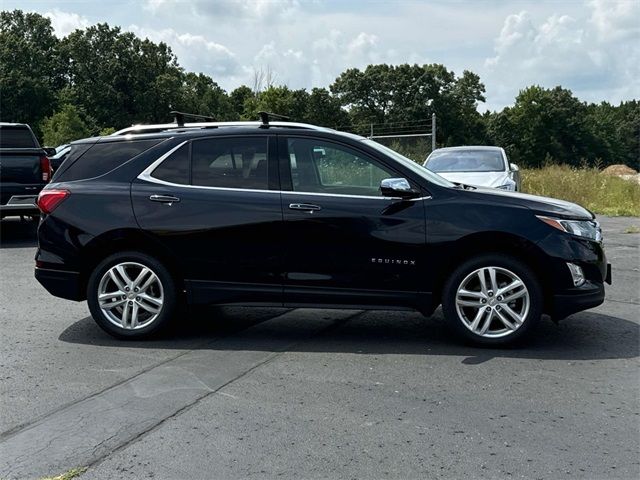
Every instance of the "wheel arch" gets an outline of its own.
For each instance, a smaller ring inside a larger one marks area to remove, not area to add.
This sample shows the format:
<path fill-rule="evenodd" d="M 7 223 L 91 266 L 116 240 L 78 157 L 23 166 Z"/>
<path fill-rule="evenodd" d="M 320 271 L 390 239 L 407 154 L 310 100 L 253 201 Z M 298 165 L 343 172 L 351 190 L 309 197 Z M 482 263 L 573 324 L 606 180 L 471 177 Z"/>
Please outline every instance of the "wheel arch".
<path fill-rule="evenodd" d="M 526 264 L 535 274 L 540 281 L 540 286 L 543 293 L 545 311 L 549 308 L 552 297 L 552 289 L 549 275 L 549 270 L 544 268 L 546 255 L 536 244 L 525 238 L 508 232 L 494 231 L 490 232 L 480 232 L 468 235 L 453 243 L 450 247 L 450 254 L 442 256 L 447 259 L 441 263 L 441 267 L 437 275 L 437 281 L 435 285 L 434 298 L 441 298 L 444 285 L 451 274 L 459 265 L 468 260 L 479 255 L 492 254 L 509 255 Z"/>
<path fill-rule="evenodd" d="M 184 274 L 180 265 L 175 259 L 171 252 L 142 231 L 135 229 L 119 229 L 104 233 L 94 238 L 85 246 L 82 258 L 82 268 L 80 272 L 80 287 L 82 292 L 86 292 L 87 285 L 91 274 L 99 263 L 109 256 L 118 253 L 126 251 L 133 251 L 145 254 L 155 258 L 163 264 L 170 272 L 179 290 L 184 290 Z"/>

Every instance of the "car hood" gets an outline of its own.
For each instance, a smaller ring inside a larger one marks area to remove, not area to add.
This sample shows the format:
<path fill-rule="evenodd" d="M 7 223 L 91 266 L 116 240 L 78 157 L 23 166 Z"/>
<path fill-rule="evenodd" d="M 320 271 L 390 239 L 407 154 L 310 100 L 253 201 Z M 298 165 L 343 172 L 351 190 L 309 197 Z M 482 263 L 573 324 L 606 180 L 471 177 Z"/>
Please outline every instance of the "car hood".
<path fill-rule="evenodd" d="M 503 204 L 511 205 L 528 208 L 538 214 L 567 218 L 586 220 L 590 220 L 596 217 L 594 214 L 580 205 L 555 198 L 545 197 L 534 195 L 530 195 L 526 193 L 512 192 L 490 188 L 477 187 L 473 190 L 465 190 L 465 193 L 477 196 L 481 199 L 489 200 Z"/>
<path fill-rule="evenodd" d="M 581 206 L 571 202 L 553 198 L 489 188 L 479 187 L 471 190 L 465 190 L 465 193 L 476 196 L 480 199 L 491 201 L 502 204 L 505 204 L 528 208 L 539 214 L 575 219 L 582 219 L 589 220 L 595 217 L 592 212 Z"/>
<path fill-rule="evenodd" d="M 508 172 L 500 171 L 498 172 L 493 171 L 489 172 L 443 172 L 437 174 L 452 182 L 484 187 L 497 187 L 506 183 L 508 183 L 508 179 L 510 179 Z"/>

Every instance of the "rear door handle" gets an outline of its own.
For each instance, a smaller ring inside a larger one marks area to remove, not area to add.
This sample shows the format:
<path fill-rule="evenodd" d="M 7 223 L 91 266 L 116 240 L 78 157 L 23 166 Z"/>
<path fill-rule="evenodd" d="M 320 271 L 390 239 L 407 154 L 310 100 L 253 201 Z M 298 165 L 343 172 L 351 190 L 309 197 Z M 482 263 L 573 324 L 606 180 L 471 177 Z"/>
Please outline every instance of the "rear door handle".
<path fill-rule="evenodd" d="M 293 203 L 289 205 L 289 209 L 296 210 L 305 211 L 310 213 L 321 210 L 321 207 L 317 205 L 304 203 Z"/>
<path fill-rule="evenodd" d="M 163 203 L 170 205 L 172 205 L 172 204 L 180 201 L 180 198 L 170 195 L 162 195 L 154 194 L 149 197 L 149 200 L 156 202 Z"/>

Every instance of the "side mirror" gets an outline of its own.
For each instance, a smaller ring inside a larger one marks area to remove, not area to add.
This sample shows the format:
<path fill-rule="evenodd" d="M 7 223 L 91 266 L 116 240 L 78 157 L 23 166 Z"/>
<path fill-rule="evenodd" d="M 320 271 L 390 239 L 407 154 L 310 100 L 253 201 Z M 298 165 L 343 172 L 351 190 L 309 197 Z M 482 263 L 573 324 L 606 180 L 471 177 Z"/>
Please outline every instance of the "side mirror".
<path fill-rule="evenodd" d="M 386 197 L 399 197 L 405 199 L 414 198 L 420 195 L 419 191 L 412 188 L 407 179 L 403 178 L 388 178 L 382 180 L 380 186 L 381 193 Z"/>
<path fill-rule="evenodd" d="M 55 155 L 56 153 L 56 149 L 51 147 L 43 147 L 43 149 L 47 157 L 51 157 Z"/>
<path fill-rule="evenodd" d="M 510 170 L 514 172 L 515 172 L 519 171 L 519 167 L 515 164 L 514 163 L 510 163 Z"/>

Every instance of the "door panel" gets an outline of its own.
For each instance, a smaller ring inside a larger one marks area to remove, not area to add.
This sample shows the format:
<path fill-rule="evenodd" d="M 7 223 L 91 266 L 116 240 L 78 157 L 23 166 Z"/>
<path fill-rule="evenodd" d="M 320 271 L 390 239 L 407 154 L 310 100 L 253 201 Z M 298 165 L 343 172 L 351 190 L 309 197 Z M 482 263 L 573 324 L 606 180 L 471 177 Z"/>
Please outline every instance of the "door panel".
<path fill-rule="evenodd" d="M 423 199 L 405 201 L 381 197 L 378 188 L 380 177 L 393 177 L 395 173 L 377 161 L 347 147 L 320 140 L 304 140 L 296 144 L 284 138 L 280 140 L 281 166 L 285 168 L 284 176 L 292 175 L 292 189 L 311 190 L 315 191 L 286 191 L 282 193 L 285 240 L 284 268 L 285 272 L 285 303 L 304 303 L 316 300 L 339 304 L 395 304 L 400 296 L 410 301 L 418 291 L 426 238 Z M 336 167 L 328 170 L 327 165 Z"/>
<path fill-rule="evenodd" d="M 279 190 L 243 189 L 242 185 L 267 186 L 265 165 L 258 164 L 255 144 L 248 152 L 236 136 L 230 150 L 239 150 L 231 155 L 225 152 L 226 145 L 208 144 L 191 146 L 190 164 L 194 166 L 191 183 L 206 182 L 207 186 L 175 184 L 153 176 L 152 172 L 146 172 L 132 184 L 132 200 L 136 217 L 141 228 L 176 257 L 188 282 L 192 301 L 197 303 L 218 302 L 240 302 L 281 303 L 282 281 L 282 243 L 281 236 L 282 214 Z M 170 159 L 159 171 L 166 178 L 179 178 L 184 175 L 181 168 L 173 167 Z M 234 187 L 214 187 L 217 181 Z"/>

